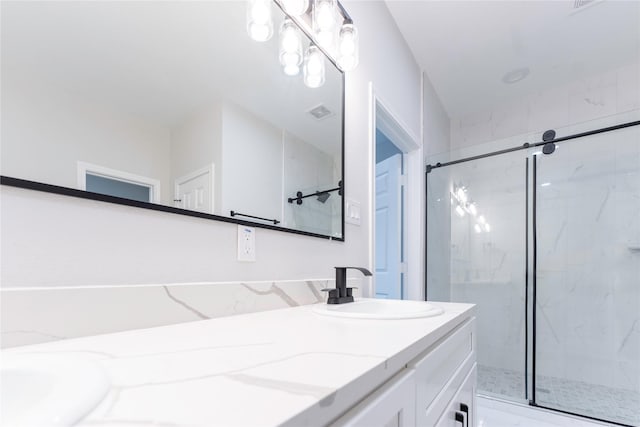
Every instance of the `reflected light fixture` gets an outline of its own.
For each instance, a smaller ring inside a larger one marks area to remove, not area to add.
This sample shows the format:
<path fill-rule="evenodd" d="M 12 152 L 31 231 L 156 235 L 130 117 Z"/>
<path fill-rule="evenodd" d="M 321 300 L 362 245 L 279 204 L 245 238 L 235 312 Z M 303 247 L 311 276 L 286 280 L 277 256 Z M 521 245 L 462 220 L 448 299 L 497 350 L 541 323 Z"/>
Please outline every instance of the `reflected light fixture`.
<path fill-rule="evenodd" d="M 455 209 L 455 211 L 460 217 L 464 217 L 465 216 L 465 212 L 463 208 L 459 205 L 457 205 Z"/>
<path fill-rule="evenodd" d="M 482 232 L 482 230 L 479 224 L 476 223 L 474 226 L 474 229 L 476 233 L 478 233 Z"/>
<path fill-rule="evenodd" d="M 299 16 L 307 12 L 309 8 L 309 0 L 281 0 L 281 3 L 285 12 L 286 13 L 291 16 Z"/>
<path fill-rule="evenodd" d="M 307 50 L 304 60 L 303 75 L 304 84 L 308 87 L 315 88 L 322 86 L 325 80 L 325 72 L 324 55 L 317 46 L 311 45 Z"/>
<path fill-rule="evenodd" d="M 474 202 L 470 202 L 467 206 L 469 212 L 472 216 L 476 216 L 477 214 L 477 210 L 476 203 Z"/>
<path fill-rule="evenodd" d="M 250 37 L 254 40 L 261 42 L 269 40 L 273 35 L 272 4 L 272 0 L 249 0 L 247 4 L 247 30 Z"/>
<path fill-rule="evenodd" d="M 287 18 L 282 22 L 279 35 L 280 39 L 279 44 L 279 58 L 280 62 L 283 67 L 285 74 L 292 76 L 299 74 L 300 66 L 303 61 L 303 57 L 302 42 L 300 34 L 296 26 L 291 19 Z"/>

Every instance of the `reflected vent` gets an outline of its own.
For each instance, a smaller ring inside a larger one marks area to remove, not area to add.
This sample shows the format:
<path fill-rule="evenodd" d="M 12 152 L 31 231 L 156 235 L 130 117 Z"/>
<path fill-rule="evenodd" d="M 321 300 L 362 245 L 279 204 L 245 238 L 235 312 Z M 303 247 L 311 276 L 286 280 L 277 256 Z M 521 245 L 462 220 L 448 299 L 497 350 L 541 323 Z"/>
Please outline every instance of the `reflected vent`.
<path fill-rule="evenodd" d="M 323 105 L 319 105 L 315 107 L 307 112 L 317 120 L 322 120 L 333 115 L 333 112 Z"/>
<path fill-rule="evenodd" d="M 574 0 L 574 9 L 578 9 L 580 8 L 588 5 L 595 2 L 597 0 Z"/>

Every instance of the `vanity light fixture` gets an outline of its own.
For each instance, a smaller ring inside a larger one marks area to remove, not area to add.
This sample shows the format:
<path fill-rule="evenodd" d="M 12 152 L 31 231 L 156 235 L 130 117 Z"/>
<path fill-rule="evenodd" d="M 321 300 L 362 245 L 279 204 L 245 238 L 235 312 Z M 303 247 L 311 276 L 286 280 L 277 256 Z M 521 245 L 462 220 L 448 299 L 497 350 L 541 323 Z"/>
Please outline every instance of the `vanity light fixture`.
<path fill-rule="evenodd" d="M 304 84 L 308 87 L 313 88 L 317 88 L 323 85 L 325 80 L 325 71 L 324 56 L 318 47 L 312 44 L 307 50 L 304 58 L 303 75 Z"/>
<path fill-rule="evenodd" d="M 299 16 L 307 12 L 309 8 L 309 0 L 281 0 L 282 5 L 285 13 L 291 16 Z"/>
<path fill-rule="evenodd" d="M 339 36 L 338 57 L 338 64 L 343 71 L 351 71 L 358 65 L 359 59 L 359 41 L 357 28 L 353 24 L 351 20 L 347 20 L 340 30 Z"/>
<path fill-rule="evenodd" d="M 294 76 L 299 74 L 299 67 L 303 64 L 304 80 L 305 85 L 313 89 L 324 85 L 324 61 L 319 61 L 314 55 L 328 55 L 342 71 L 352 71 L 359 63 L 359 40 L 358 31 L 351 18 L 338 0 L 247 0 L 247 30 L 251 38 L 257 41 L 268 41 L 273 35 L 272 3 L 276 2 L 287 16 L 280 28 L 279 59 L 286 75 Z M 306 33 L 312 40 L 303 58 L 301 32 Z"/>
<path fill-rule="evenodd" d="M 272 4 L 272 0 L 249 0 L 247 6 L 247 30 L 250 37 L 254 40 L 261 42 L 269 40 L 273 36 Z"/>
<path fill-rule="evenodd" d="M 287 18 L 282 23 L 279 35 L 280 39 L 279 56 L 280 62 L 283 67 L 285 74 L 292 76 L 299 74 L 300 66 L 303 61 L 302 40 L 298 29 L 291 19 Z"/>
<path fill-rule="evenodd" d="M 337 24 L 336 20 L 337 8 L 337 0 L 315 0 L 313 10 L 313 29 L 319 45 L 328 50 L 331 51 L 333 47 Z"/>

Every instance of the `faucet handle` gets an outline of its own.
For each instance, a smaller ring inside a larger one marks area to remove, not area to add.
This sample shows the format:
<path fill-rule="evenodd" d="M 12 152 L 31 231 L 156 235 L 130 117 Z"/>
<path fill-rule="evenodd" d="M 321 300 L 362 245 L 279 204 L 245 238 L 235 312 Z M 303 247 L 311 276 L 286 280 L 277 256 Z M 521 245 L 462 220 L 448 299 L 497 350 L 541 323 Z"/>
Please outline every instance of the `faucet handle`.
<path fill-rule="evenodd" d="M 338 289 L 334 288 L 325 288 L 320 290 L 323 292 L 328 292 L 328 295 L 330 299 L 333 298 L 337 298 L 338 296 Z"/>

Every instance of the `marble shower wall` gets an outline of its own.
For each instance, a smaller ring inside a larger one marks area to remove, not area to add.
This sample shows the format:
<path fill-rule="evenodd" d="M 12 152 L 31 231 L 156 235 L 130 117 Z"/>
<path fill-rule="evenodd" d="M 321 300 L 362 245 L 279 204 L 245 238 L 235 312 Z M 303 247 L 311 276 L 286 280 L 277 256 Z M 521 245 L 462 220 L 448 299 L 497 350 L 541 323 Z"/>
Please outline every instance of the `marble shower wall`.
<path fill-rule="evenodd" d="M 4 348 L 107 333 L 160 326 L 184 322 L 318 303 L 327 300 L 321 289 L 335 286 L 334 280 L 295 281 L 210 283 L 124 286 L 49 288 L 1 289 L 0 296 L 1 346 Z M 349 284 L 360 287 L 361 279 L 349 278 Z"/>
<path fill-rule="evenodd" d="M 633 63 L 592 77 L 574 81 L 565 85 L 542 90 L 531 95 L 497 107 L 459 117 L 451 117 L 451 151 L 460 150 L 486 144 L 485 150 L 491 146 L 495 149 L 503 146 L 499 140 L 511 146 L 521 144 L 528 140 L 527 136 L 539 136 L 535 141 L 540 141 L 539 135 L 547 129 L 556 129 L 597 120 L 633 111 L 640 110 L 640 63 Z M 520 135 L 515 141 L 511 138 L 516 135 Z"/>
<path fill-rule="evenodd" d="M 539 374 L 640 392 L 640 269 L 640 125 L 561 144 L 555 154 L 540 158 L 538 174 L 539 183 L 538 196 L 538 265 L 537 278 L 538 300 L 538 357 L 537 366 Z"/>

